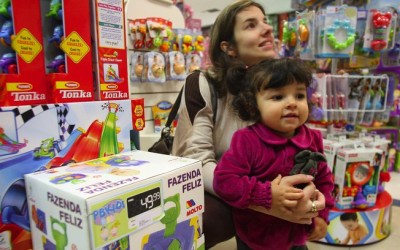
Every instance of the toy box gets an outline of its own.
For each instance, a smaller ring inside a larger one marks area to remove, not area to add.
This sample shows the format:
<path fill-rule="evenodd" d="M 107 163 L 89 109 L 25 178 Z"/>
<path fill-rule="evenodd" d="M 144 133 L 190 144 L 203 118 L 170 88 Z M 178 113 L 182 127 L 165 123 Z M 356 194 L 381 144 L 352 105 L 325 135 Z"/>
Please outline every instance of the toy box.
<path fill-rule="evenodd" d="M 48 97 L 49 93 L 45 83 L 45 75 L 43 43 L 41 24 L 41 18 L 39 0 L 25 1 L 20 1 L 14 0 L 8 1 L 2 0 L 0 3 L 1 10 L 0 15 L 0 24 L 1 28 L 0 35 L 0 106 L 31 105 L 49 103 Z"/>
<path fill-rule="evenodd" d="M 181 246 L 177 249 L 197 249 L 197 239 L 202 238 L 199 220 L 204 208 L 204 194 L 202 174 L 202 165 L 200 161 L 184 158 L 141 151 L 134 151 L 105 157 L 60 168 L 43 171 L 25 175 L 33 243 L 34 249 L 101 249 L 113 247 L 118 244 L 124 245 L 124 249 L 168 249 L 172 246 Z"/>
<path fill-rule="evenodd" d="M 71 163 L 95 159 L 101 156 L 110 155 L 130 150 L 130 134 L 132 127 L 131 103 L 128 99 L 124 101 L 76 103 L 52 104 L 33 106 L 0 107 L 0 174 L 1 178 L 0 185 L 0 239 L 9 239 L 5 241 L 0 241 L 0 249 L 27 249 L 31 249 L 30 228 L 23 175 L 43 169 L 50 169 Z"/>
<path fill-rule="evenodd" d="M 125 21 L 124 0 L 118 0 L 110 1 L 108 0 L 91 0 L 91 26 L 93 54 L 93 68 L 95 72 L 95 91 L 97 100 L 112 100 L 129 99 L 130 92 L 129 91 L 128 64 L 127 58 L 126 35 Z"/>
<path fill-rule="evenodd" d="M 92 65 L 90 26 L 90 10 L 88 1 L 72 0 L 65 1 L 59 0 L 41 0 L 42 26 L 45 40 L 45 56 L 47 72 L 46 73 L 46 80 L 51 92 L 51 102 L 81 102 L 94 100 L 93 74 Z"/>
<path fill-rule="evenodd" d="M 383 167 L 382 154 L 383 154 L 382 150 L 375 148 L 366 148 L 360 143 L 356 148 L 350 149 L 344 148 L 339 150 L 337 154 L 335 171 L 334 176 L 335 188 L 336 206 L 340 209 L 348 209 L 353 208 L 364 209 L 375 205 L 378 191 L 379 179 L 379 174 Z"/>
<path fill-rule="evenodd" d="M 334 173 L 336 161 L 337 153 L 339 149 L 346 148 L 344 147 L 349 148 L 349 147 L 354 148 L 354 143 L 355 145 L 356 141 L 351 139 L 347 139 L 346 136 L 333 137 L 328 135 L 328 138 L 323 140 L 324 149 L 324 153 L 326 157 L 328 166 L 331 170 L 333 174 Z"/>

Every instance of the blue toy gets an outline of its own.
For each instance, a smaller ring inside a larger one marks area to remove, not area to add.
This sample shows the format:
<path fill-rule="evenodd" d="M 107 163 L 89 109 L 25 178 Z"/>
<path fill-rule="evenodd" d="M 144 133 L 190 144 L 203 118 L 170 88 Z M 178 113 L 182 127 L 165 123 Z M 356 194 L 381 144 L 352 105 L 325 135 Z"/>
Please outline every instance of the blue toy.
<path fill-rule="evenodd" d="M 62 54 L 60 54 L 55 57 L 51 63 L 46 66 L 49 69 L 53 71 L 51 72 L 58 73 L 65 73 L 65 56 Z"/>
<path fill-rule="evenodd" d="M 49 43 L 55 43 L 56 47 L 59 47 L 59 45 L 63 39 L 64 34 L 63 27 L 62 25 L 58 25 L 54 28 L 53 32 L 53 36 L 50 38 L 48 40 Z"/>
<path fill-rule="evenodd" d="M 1 73 L 8 74 L 16 74 L 18 70 L 17 71 L 17 66 L 16 55 L 14 52 L 10 52 L 10 53 L 3 54 L 0 59 L 0 63 Z"/>
<path fill-rule="evenodd" d="M 13 34 L 14 34 L 12 21 L 8 20 L 3 23 L 3 24 L 0 31 L 0 42 L 4 44 L 2 45 L 9 46 L 11 45 L 11 38 Z"/>

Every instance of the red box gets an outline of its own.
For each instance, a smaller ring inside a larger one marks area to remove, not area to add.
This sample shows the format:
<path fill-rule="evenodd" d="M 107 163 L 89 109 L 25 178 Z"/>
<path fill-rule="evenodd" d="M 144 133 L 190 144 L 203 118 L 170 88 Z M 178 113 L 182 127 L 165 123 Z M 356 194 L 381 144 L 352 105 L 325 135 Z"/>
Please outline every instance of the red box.
<path fill-rule="evenodd" d="M 112 100 L 129 99 L 130 94 L 129 89 L 128 66 L 127 57 L 126 34 L 125 21 L 124 0 L 107 1 L 105 0 L 91 0 L 92 21 L 93 51 L 93 63 L 96 74 L 96 82 L 95 86 L 96 98 L 99 100 Z"/>
<path fill-rule="evenodd" d="M 47 83 L 51 90 L 51 102 L 73 102 L 94 101 L 94 96 L 91 43 L 90 28 L 90 10 L 89 1 L 74 0 L 60 1 L 61 5 L 55 7 L 50 4 L 53 3 L 49 0 L 47 4 L 42 1 L 42 22 L 43 32 L 47 38 L 52 34 L 55 27 L 59 26 L 63 27 L 63 37 L 60 43 L 58 44 L 59 48 L 47 40 L 45 42 L 46 50 L 46 65 L 49 67 L 57 55 L 64 55 L 65 61 L 65 69 L 59 71 L 47 72 L 46 77 Z M 58 15 L 49 15 L 51 9 L 55 13 L 62 13 Z M 56 12 L 53 8 L 58 10 Z"/>
<path fill-rule="evenodd" d="M 10 73 L 11 71 L 0 73 L 0 106 L 7 106 L 30 105 L 43 104 L 48 102 L 48 89 L 45 83 L 45 67 L 44 60 L 43 39 L 41 25 L 40 0 L 25 1 L 11 0 L 11 17 L 8 17 L 9 21 L 13 23 L 13 34 L 9 43 L 0 44 L 0 52 L 1 56 L 7 53 L 16 53 L 16 61 L 17 67 L 13 63 L 14 70 L 17 69 L 17 73 Z M 1 19 L 0 24 L 3 24 L 3 19 Z"/>

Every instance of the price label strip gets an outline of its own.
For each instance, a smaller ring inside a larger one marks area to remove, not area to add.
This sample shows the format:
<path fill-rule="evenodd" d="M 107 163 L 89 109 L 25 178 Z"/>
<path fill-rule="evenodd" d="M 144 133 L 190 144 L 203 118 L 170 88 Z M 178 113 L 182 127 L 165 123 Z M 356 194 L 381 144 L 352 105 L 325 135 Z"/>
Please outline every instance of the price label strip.
<path fill-rule="evenodd" d="M 147 186 L 144 188 L 140 189 L 140 192 L 128 198 L 127 199 L 127 206 L 129 222 L 129 228 L 134 230 L 145 227 L 162 218 L 163 214 L 163 204 L 161 194 L 160 182 L 152 185 Z"/>

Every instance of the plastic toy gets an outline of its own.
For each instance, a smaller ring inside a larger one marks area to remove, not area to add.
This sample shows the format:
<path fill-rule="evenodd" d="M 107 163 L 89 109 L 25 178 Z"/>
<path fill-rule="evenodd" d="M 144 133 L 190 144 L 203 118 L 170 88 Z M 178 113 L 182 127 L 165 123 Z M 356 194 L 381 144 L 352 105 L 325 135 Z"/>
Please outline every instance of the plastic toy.
<path fill-rule="evenodd" d="M 304 47 L 307 43 L 308 42 L 310 33 L 308 28 L 307 25 L 307 21 L 304 19 L 303 19 L 299 21 L 299 25 L 298 29 L 299 39 L 302 47 Z"/>
<path fill-rule="evenodd" d="M 182 39 L 182 50 L 183 54 L 187 54 L 192 51 L 194 50 L 192 49 L 194 49 L 192 44 L 193 40 L 193 37 L 190 35 L 184 35 Z"/>
<path fill-rule="evenodd" d="M 3 17 L 10 18 L 11 16 L 11 9 L 10 0 L 0 0 L 0 15 L 5 16 Z"/>
<path fill-rule="evenodd" d="M 64 38 L 64 34 L 63 27 L 62 25 L 58 25 L 54 28 L 53 35 L 50 39 L 49 37 L 48 41 L 49 43 L 53 43 L 57 46 L 55 47 L 59 47 L 59 45 L 63 39 Z"/>
<path fill-rule="evenodd" d="M 14 52 L 10 52 L 10 53 L 3 54 L 1 58 L 0 59 L 0 67 L 2 72 L 0 73 L 11 74 L 15 74 L 18 72 L 17 67 L 16 55 Z"/>
<path fill-rule="evenodd" d="M 336 19 L 331 26 L 328 27 L 326 36 L 327 38 L 327 43 L 335 50 L 339 50 L 339 51 L 343 50 L 347 48 L 355 42 L 355 30 L 352 26 L 351 28 L 350 20 L 345 19 L 343 20 Z M 347 37 L 345 41 L 341 42 L 337 39 L 335 33 L 340 29 L 341 29 L 345 30 Z"/>
<path fill-rule="evenodd" d="M 60 54 L 55 57 L 51 63 L 46 66 L 47 68 L 52 70 L 53 72 L 58 73 L 65 73 L 65 58 L 64 54 Z"/>
<path fill-rule="evenodd" d="M 50 5 L 50 9 L 48 13 L 46 15 L 47 17 L 51 17 L 62 20 L 62 7 L 61 0 L 51 0 Z"/>
<path fill-rule="evenodd" d="M 14 34 L 12 21 L 8 20 L 3 23 L 3 24 L 0 31 L 0 41 L 3 45 L 8 46 L 10 46 L 13 34 Z"/>
<path fill-rule="evenodd" d="M 392 17 L 392 14 L 389 12 L 384 13 L 377 11 L 376 10 L 373 14 L 372 18 L 372 22 L 374 29 L 374 38 L 371 42 L 371 48 L 376 51 L 381 50 L 387 47 L 386 34 L 390 25 Z"/>
<path fill-rule="evenodd" d="M 137 49 L 141 49 L 145 47 L 146 33 L 146 23 L 145 25 L 146 19 L 140 19 L 136 21 L 138 22 L 138 24 L 136 34 L 136 40 L 134 44 L 134 48 Z"/>
<path fill-rule="evenodd" d="M 205 50 L 204 43 L 204 36 L 200 35 L 199 34 L 196 38 L 196 39 L 194 43 L 195 51 L 200 52 L 204 51 Z"/>

